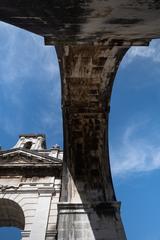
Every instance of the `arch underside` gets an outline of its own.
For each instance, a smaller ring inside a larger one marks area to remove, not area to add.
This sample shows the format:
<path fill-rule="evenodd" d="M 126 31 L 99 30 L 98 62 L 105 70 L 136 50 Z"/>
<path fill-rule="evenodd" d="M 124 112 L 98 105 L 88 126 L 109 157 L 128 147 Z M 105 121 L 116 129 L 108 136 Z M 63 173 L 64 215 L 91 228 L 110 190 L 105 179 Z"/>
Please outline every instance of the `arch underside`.
<path fill-rule="evenodd" d="M 75 215 L 81 214 L 75 209 L 82 209 L 87 215 L 86 225 L 90 225 L 91 228 L 88 233 L 88 239 L 100 239 L 99 236 L 103 235 L 103 239 L 124 240 L 126 239 L 121 221 L 119 208 L 114 191 L 112 181 L 109 163 L 108 138 L 108 121 L 110 105 L 110 99 L 114 78 L 120 62 L 123 56 L 129 47 L 133 45 L 148 45 L 151 39 L 160 37 L 160 2 L 151 0 L 145 1 L 134 0 L 106 1 L 92 0 L 82 1 L 74 0 L 56 1 L 50 0 L 46 1 L 30 0 L 17 1 L 9 0 L 0 0 L 0 20 L 25 29 L 45 37 L 45 44 L 57 46 L 58 59 L 60 63 L 62 83 L 62 101 L 64 132 L 64 155 L 63 178 L 61 201 L 66 203 L 58 206 L 60 214 L 58 228 L 59 229 L 58 240 L 65 239 L 66 236 L 70 236 L 72 229 L 69 224 L 74 228 L 74 233 L 78 227 L 72 215 L 75 210 Z M 79 222 L 84 222 L 84 218 L 79 215 Z M 69 223 L 64 230 L 64 221 Z M 70 240 L 76 239 L 74 235 L 73 238 L 66 238 Z M 90 210 L 94 214 L 90 218 Z M 83 233 L 84 227 L 84 223 L 81 228 Z M 100 224 L 98 231 L 96 224 Z M 85 239 L 83 236 L 78 239 Z"/>
<path fill-rule="evenodd" d="M 0 227 L 16 227 L 22 230 L 24 229 L 25 225 L 25 219 L 23 211 L 19 205 L 15 202 L 9 199 L 2 198 L 4 199 L 0 199 Z"/>

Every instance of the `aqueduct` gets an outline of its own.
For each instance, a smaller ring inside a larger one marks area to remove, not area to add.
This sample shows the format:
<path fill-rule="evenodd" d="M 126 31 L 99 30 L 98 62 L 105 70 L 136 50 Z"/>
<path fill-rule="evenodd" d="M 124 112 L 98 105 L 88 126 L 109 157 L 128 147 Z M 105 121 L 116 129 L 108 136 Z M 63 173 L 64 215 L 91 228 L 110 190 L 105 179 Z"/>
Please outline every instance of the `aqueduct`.
<path fill-rule="evenodd" d="M 122 240 L 126 239 L 120 217 L 119 204 L 116 199 L 113 187 L 109 163 L 108 140 L 107 130 L 110 105 L 109 103 L 114 79 L 118 66 L 123 56 L 129 47 L 135 45 L 137 46 L 148 45 L 151 39 L 160 37 L 160 2 L 156 0 L 67 0 L 64 1 L 60 0 L 0 0 L 0 20 L 25 29 L 43 36 L 47 45 L 55 45 L 57 50 L 58 59 L 60 64 L 62 81 L 62 101 L 64 132 L 64 159 L 62 185 L 61 200 L 59 207 L 58 232 L 58 240 L 70 239 Z M 88 224 L 84 216 L 85 212 L 88 216 Z M 83 222 L 89 225 L 83 226 Z"/>

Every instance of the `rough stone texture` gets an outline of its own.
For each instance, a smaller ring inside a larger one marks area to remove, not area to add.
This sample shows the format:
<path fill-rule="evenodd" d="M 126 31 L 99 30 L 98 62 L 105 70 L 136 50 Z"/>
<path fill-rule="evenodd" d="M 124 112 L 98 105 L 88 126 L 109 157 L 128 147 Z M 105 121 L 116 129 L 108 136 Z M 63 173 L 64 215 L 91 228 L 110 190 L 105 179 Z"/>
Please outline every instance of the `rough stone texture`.
<path fill-rule="evenodd" d="M 62 161 L 62 150 L 58 148 L 44 149 L 45 136 L 40 146 L 39 143 L 40 139 L 38 135 L 26 136 L 22 138 L 20 135 L 20 138 L 16 145 L 21 148 L 14 148 L 10 150 L 0 151 L 0 226 L 11 226 L 18 227 L 22 230 L 22 240 L 55 240 L 57 233 L 57 217 L 58 213 L 57 206 L 59 202 L 61 185 Z M 30 150 L 24 148 L 27 141 L 32 141 L 32 146 L 30 143 Z M 39 147 L 37 151 L 37 146 Z"/>
<path fill-rule="evenodd" d="M 127 49 L 126 48 L 99 46 L 90 45 L 86 46 L 83 45 L 79 46 L 73 46 L 57 47 L 58 58 L 60 63 L 62 76 L 62 87 L 63 97 L 62 102 L 64 126 L 64 163 L 61 201 L 66 203 L 70 209 L 70 204 L 80 204 L 84 205 L 89 204 L 92 213 L 91 215 L 83 209 L 85 212 L 85 218 L 88 219 L 88 237 L 84 238 L 83 219 L 78 212 L 65 214 L 60 212 L 59 219 L 58 234 L 59 240 L 63 240 L 65 235 L 68 239 L 76 239 L 80 240 L 85 239 L 107 240 L 114 239 L 124 240 L 125 236 L 119 213 L 116 207 L 112 207 L 117 205 L 110 171 L 107 136 L 107 131 L 108 115 L 110 107 L 109 103 L 114 77 L 120 61 Z M 75 221 L 76 217 L 80 217 L 79 225 Z M 68 222 L 68 226 L 62 231 L 63 226 Z M 78 228 L 78 235 L 75 234 Z M 73 225 L 71 229 L 69 225 Z"/>
<path fill-rule="evenodd" d="M 10 226 L 14 226 L 21 229 L 24 229 L 25 223 L 25 219 L 24 214 L 22 209 L 16 202 L 9 199 L 1 198 L 0 199 L 0 226 L 3 227 Z"/>
<path fill-rule="evenodd" d="M 4 21 L 28 30 L 35 33 L 45 36 L 48 42 L 58 42 L 62 43 L 71 42 L 104 42 L 109 39 L 113 40 L 117 39 L 120 40 L 120 45 L 123 39 L 139 44 L 145 39 L 159 38 L 160 34 L 160 5 L 159 1 L 153 0 L 106 0 L 54 0 L 56 1 L 50 0 L 0 0 L 0 20 Z"/>

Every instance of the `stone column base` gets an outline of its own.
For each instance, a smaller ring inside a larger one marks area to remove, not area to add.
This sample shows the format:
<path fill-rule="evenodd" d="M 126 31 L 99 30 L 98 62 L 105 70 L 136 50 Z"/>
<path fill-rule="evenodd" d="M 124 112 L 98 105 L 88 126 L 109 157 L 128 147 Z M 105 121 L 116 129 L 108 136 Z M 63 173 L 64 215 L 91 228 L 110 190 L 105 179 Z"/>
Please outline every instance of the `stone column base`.
<path fill-rule="evenodd" d="M 125 232 L 124 231 L 120 216 L 120 202 L 109 202 L 105 203 L 103 202 L 96 204 L 89 204 L 67 203 L 62 203 L 62 202 L 58 204 L 58 240 L 126 240 Z"/>

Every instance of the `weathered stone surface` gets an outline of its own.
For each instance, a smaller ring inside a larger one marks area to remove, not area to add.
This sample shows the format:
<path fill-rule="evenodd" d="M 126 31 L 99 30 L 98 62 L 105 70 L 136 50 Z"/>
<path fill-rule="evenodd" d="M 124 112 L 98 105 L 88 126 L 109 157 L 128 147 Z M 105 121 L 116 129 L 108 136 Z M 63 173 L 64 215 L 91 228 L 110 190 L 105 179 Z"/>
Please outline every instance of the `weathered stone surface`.
<path fill-rule="evenodd" d="M 113 187 L 110 170 L 107 138 L 108 118 L 110 103 L 110 98 L 114 77 L 120 61 L 127 49 L 127 48 L 112 47 L 88 45 L 88 46 L 80 45 L 82 46 L 70 46 L 58 47 L 57 51 L 62 73 L 62 87 L 63 97 L 62 102 L 64 126 L 64 170 L 62 182 L 62 188 L 61 201 L 66 203 L 66 209 L 70 209 L 70 204 L 83 204 L 81 205 L 89 204 L 92 214 L 92 218 L 89 212 L 86 212 L 84 206 L 84 210 L 87 220 L 88 237 L 84 239 L 83 226 L 84 217 L 77 212 L 64 213 L 63 211 L 59 213 L 58 239 L 63 240 L 65 235 L 69 240 L 76 239 L 80 240 L 85 239 L 125 240 L 125 236 L 119 213 L 119 212 L 109 204 L 113 201 L 116 206 L 116 199 Z M 74 219 L 80 216 L 80 222 L 76 223 Z M 72 225 L 72 228 L 68 226 L 62 230 L 64 224 Z"/>
<path fill-rule="evenodd" d="M 80 240 L 113 240 L 118 239 L 122 240 L 126 239 L 123 229 L 119 213 L 119 203 L 109 203 L 101 203 L 102 206 L 95 205 L 94 207 L 89 204 L 82 204 L 72 203 L 68 204 L 64 203 L 58 204 L 59 213 L 58 232 L 58 240 L 71 240 L 75 239 Z"/>
<path fill-rule="evenodd" d="M 0 198 L 0 225 L 1 227 L 12 226 L 22 229 L 24 229 L 25 225 L 25 219 L 23 211 L 21 207 L 15 202 L 11 200 L 3 198 Z"/>
<path fill-rule="evenodd" d="M 0 0 L 0 20 L 4 21 L 38 34 L 42 35 L 46 37 L 46 41 L 52 44 L 56 42 L 63 43 L 70 42 L 104 42 L 109 39 L 117 39 L 123 41 L 124 39 L 132 42 L 136 44 L 141 44 L 145 40 L 160 37 L 160 31 L 159 27 L 160 23 L 160 5 L 159 1 L 147 0 L 148 1 L 132 0 L 107 0 L 109 1 L 101 0 L 57 0 L 22 0 L 24 1 L 16 0 Z"/>
<path fill-rule="evenodd" d="M 61 66 L 62 84 L 62 100 L 64 127 L 64 137 L 65 157 L 63 167 L 63 179 L 61 199 L 64 203 L 59 209 L 58 239 L 79 240 L 90 239 L 103 240 L 125 240 L 125 235 L 121 221 L 119 210 L 116 206 L 117 204 L 112 182 L 109 163 L 108 140 L 108 115 L 110 107 L 109 103 L 113 82 L 120 60 L 129 46 L 136 45 L 147 45 L 151 39 L 160 37 L 160 5 L 159 1 L 147 0 L 99 0 L 22 0 L 0 0 L 0 20 L 4 21 L 38 34 L 45 37 L 45 43 L 51 45 L 60 45 L 57 47 L 58 57 Z M 4 164 L 1 168 L 5 176 L 8 170 Z M 42 171 L 42 167 L 38 166 L 35 169 L 35 174 Z M 14 174 L 16 173 L 13 165 L 9 170 Z M 21 173 L 24 174 L 27 169 L 21 166 Z M 50 240 L 52 236 L 48 232 L 47 240 Z M 80 206 L 83 214 L 78 211 Z M 33 174 L 33 168 L 31 169 L 30 173 Z M 28 234 L 24 239 L 27 240 Z"/>

